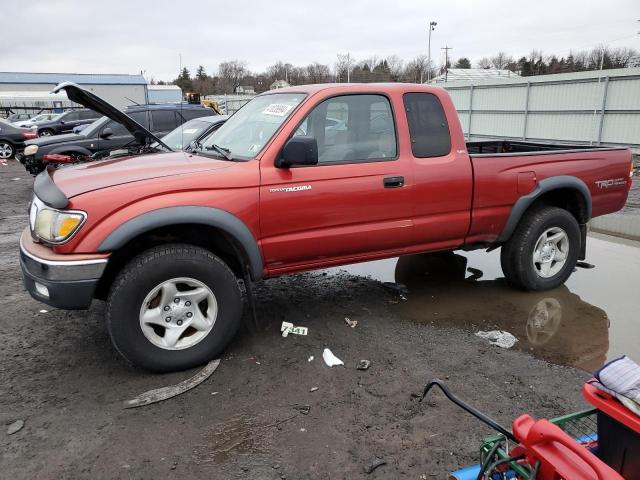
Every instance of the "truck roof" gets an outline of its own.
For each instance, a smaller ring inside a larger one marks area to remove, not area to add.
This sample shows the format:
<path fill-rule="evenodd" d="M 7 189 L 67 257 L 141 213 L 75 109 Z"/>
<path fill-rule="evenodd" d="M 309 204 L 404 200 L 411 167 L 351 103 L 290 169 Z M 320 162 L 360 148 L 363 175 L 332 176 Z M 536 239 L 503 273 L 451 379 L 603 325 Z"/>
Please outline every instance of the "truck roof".
<path fill-rule="evenodd" d="M 334 90 L 338 92 L 346 92 L 354 90 L 360 92 L 394 92 L 417 91 L 442 91 L 442 88 L 430 85 L 413 83 L 340 83 L 314 84 L 286 87 L 265 92 L 261 95 L 280 93 L 306 93 L 311 94 L 326 90 Z"/>

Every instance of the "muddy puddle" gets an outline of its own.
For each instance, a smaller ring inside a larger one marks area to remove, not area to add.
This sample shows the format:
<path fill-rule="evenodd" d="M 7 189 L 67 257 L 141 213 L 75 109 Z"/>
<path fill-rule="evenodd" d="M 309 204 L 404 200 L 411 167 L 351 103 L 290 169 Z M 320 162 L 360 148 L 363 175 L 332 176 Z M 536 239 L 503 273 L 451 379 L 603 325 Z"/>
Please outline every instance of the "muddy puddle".
<path fill-rule="evenodd" d="M 459 328 L 475 332 L 482 330 L 505 330 L 517 337 L 516 348 L 553 363 L 571 366 L 592 372 L 607 360 L 626 353 L 640 362 L 640 247 L 589 237 L 587 261 L 595 265 L 594 269 L 578 269 L 564 286 L 551 291 L 541 292 L 521 292 L 506 286 L 500 267 L 499 251 L 487 253 L 483 251 L 416 255 L 351 265 L 328 271 L 345 270 L 352 274 L 374 278 L 382 282 L 395 282 L 405 285 L 408 292 L 393 306 L 401 316 L 417 322 Z"/>

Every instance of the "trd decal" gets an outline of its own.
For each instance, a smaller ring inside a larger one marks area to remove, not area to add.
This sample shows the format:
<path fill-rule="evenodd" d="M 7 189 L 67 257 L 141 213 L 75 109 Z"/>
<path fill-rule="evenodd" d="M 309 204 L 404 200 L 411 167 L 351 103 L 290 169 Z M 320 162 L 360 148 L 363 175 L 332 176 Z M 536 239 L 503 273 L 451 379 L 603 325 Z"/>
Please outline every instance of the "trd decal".
<path fill-rule="evenodd" d="M 614 178 L 616 179 L 596 180 L 595 183 L 599 189 L 606 189 L 613 186 L 624 185 L 626 185 L 626 179 L 624 178 Z"/>

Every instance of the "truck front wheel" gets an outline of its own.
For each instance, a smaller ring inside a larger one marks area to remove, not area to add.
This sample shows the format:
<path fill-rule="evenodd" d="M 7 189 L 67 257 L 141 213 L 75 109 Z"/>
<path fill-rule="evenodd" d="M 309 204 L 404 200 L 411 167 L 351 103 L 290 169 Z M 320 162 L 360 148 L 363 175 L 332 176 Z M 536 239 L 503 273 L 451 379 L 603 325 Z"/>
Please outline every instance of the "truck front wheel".
<path fill-rule="evenodd" d="M 511 237 L 501 250 L 501 266 L 507 280 L 510 284 L 518 288 L 537 291 L 555 288 L 563 284 L 571 274 L 576 264 L 580 249 L 580 233 L 579 226 L 575 218 L 566 210 L 555 207 L 541 207 L 532 210 L 525 215 Z"/>
<path fill-rule="evenodd" d="M 107 301 L 106 317 L 107 327 L 112 341 L 118 352 L 129 362 L 152 371 L 165 372 L 181 370 L 196 366 L 218 357 L 234 336 L 241 322 L 242 300 L 236 277 L 226 264 L 208 250 L 190 245 L 174 244 L 147 250 L 133 259 L 117 276 L 111 288 Z"/>

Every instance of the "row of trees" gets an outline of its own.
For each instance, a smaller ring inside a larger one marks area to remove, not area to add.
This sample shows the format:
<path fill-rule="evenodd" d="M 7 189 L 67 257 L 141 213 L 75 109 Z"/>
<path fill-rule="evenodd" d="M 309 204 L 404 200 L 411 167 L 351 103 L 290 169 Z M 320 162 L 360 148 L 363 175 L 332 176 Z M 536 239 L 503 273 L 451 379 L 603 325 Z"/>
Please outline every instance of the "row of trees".
<path fill-rule="evenodd" d="M 422 82 L 427 80 L 430 72 L 432 78 L 450 68 L 472 69 L 472 63 L 468 58 L 464 57 L 436 67 L 428 62 L 427 56 L 419 55 L 406 62 L 396 55 L 384 57 L 373 56 L 356 61 L 351 55 L 337 55 L 337 60 L 332 66 L 315 62 L 305 66 L 297 66 L 279 61 L 260 72 L 250 72 L 245 61 L 233 60 L 220 63 L 216 72 L 210 75 L 206 71 L 204 66 L 200 65 L 193 76 L 186 66 L 177 78 L 170 83 L 180 86 L 183 91 L 194 91 L 204 95 L 215 94 L 234 93 L 239 86 L 252 87 L 258 93 L 269 89 L 276 80 L 285 80 L 292 85 L 347 81 L 363 83 L 378 82 Z M 613 49 L 603 46 L 587 51 L 570 53 L 566 56 L 546 55 L 535 49 L 528 55 L 517 59 L 502 52 L 490 57 L 484 57 L 476 62 L 475 67 L 484 68 L 508 69 L 524 76 L 592 70 L 618 68 L 626 67 L 632 57 L 637 56 L 639 52 L 631 48 L 619 48 Z M 151 79 L 151 83 L 165 84 L 166 82 Z"/>
<path fill-rule="evenodd" d="M 612 48 L 601 46 L 588 51 L 570 52 L 567 56 L 545 55 L 540 51 L 532 50 L 528 56 L 523 56 L 517 59 L 501 51 L 491 57 L 483 57 L 477 63 L 477 68 L 489 68 L 508 69 L 525 76 L 582 71 L 604 69 L 623 68 L 627 67 L 631 59 L 639 55 L 638 51 L 632 48 L 623 47 L 619 48 Z"/>

